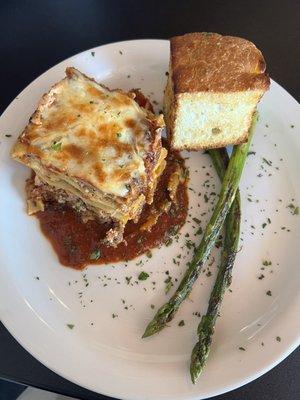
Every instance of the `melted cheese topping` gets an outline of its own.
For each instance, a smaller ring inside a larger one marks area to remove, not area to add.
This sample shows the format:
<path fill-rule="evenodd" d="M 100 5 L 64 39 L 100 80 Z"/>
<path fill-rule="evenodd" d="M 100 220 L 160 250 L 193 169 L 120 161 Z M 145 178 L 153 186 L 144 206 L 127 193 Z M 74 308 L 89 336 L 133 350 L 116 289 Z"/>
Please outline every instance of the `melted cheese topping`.
<path fill-rule="evenodd" d="M 38 157 L 43 166 L 88 183 L 105 193 L 126 198 L 133 185 L 144 188 L 147 183 L 147 177 L 145 165 L 145 157 L 151 148 L 151 136 L 149 132 L 149 122 L 146 111 L 137 104 L 131 97 L 119 91 L 111 91 L 89 79 L 73 68 L 69 68 L 65 79 L 54 86 L 41 103 L 37 113 L 33 116 L 21 139 L 26 148 L 21 151 L 25 154 L 32 154 Z"/>

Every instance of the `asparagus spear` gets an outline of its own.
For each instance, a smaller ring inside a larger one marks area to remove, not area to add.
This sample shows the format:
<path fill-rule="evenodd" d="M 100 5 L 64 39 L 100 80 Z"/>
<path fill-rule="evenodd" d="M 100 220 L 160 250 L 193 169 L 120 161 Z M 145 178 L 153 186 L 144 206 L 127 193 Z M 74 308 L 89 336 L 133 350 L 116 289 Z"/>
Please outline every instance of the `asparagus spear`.
<path fill-rule="evenodd" d="M 143 338 L 148 337 L 158 332 L 164 328 L 168 322 L 172 320 L 176 312 L 179 308 L 181 304 L 189 294 L 195 281 L 197 280 L 202 267 L 206 261 L 216 240 L 229 210 L 235 197 L 249 148 L 254 129 L 256 117 L 252 120 L 248 141 L 245 143 L 234 147 L 223 181 L 219 198 L 211 218 L 206 228 L 199 246 L 195 249 L 193 257 L 183 277 L 179 286 L 174 294 L 167 303 L 166 303 L 158 310 L 153 319 L 148 325 L 143 335 Z"/>
<path fill-rule="evenodd" d="M 206 315 L 202 316 L 197 332 L 198 336 L 198 341 L 194 347 L 191 356 L 190 373 L 193 384 L 201 373 L 204 367 L 209 354 L 216 321 L 221 305 L 226 288 L 231 284 L 231 274 L 234 263 L 238 245 L 240 228 L 240 214 L 241 214 L 239 189 L 237 191 L 236 196 L 228 213 L 225 222 L 225 233 L 224 244 L 221 256 L 221 263 L 213 289 L 210 298 Z M 220 149 L 218 150 L 209 150 L 209 154 L 213 162 L 215 168 L 221 180 L 224 178 L 229 159 L 226 149 Z"/>

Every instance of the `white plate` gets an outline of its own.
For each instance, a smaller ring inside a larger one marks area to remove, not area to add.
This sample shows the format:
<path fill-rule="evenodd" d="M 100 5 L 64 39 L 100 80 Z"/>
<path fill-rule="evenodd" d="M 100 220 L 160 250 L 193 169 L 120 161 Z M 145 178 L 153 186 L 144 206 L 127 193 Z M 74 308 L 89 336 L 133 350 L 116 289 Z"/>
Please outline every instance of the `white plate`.
<path fill-rule="evenodd" d="M 175 278 L 182 272 L 189 257 L 180 247 L 184 245 L 186 232 L 194 233 L 193 222 L 185 225 L 178 243 L 154 251 L 151 259 L 142 256 L 143 266 L 135 265 L 140 260 L 114 266 L 90 267 L 83 273 L 60 266 L 50 244 L 41 233 L 36 218 L 27 216 L 25 212 L 24 182 L 30 171 L 9 159 L 9 150 L 35 108 L 40 97 L 55 82 L 61 79 L 67 66 L 73 66 L 111 87 L 130 88 L 139 87 L 161 105 L 169 54 L 168 42 L 159 40 L 137 40 L 106 45 L 76 55 L 47 71 L 27 87 L 11 104 L 0 119 L 1 144 L 0 149 L 0 308 L 1 320 L 17 340 L 33 355 L 48 367 L 71 381 L 97 392 L 124 399 L 203 399 L 238 387 L 254 379 L 270 369 L 295 349 L 299 342 L 299 272 L 300 246 L 299 216 L 292 214 L 287 204 L 300 205 L 299 169 L 300 149 L 299 129 L 300 125 L 299 104 L 274 81 L 259 107 L 260 115 L 252 149 L 257 153 L 249 156 L 241 187 L 243 203 L 242 247 L 235 264 L 232 292 L 227 292 L 217 327 L 208 364 L 200 380 L 195 386 L 191 384 L 188 371 L 190 353 L 196 339 L 196 327 L 200 319 L 192 313 L 205 311 L 218 260 L 217 251 L 214 251 L 215 262 L 210 268 L 212 275 L 201 274 L 190 297 L 182 306 L 171 326 L 152 338 L 141 340 L 143 330 L 155 311 L 149 305 L 154 304 L 156 308 L 170 296 L 164 293 L 166 270 Z M 206 216 L 198 216 L 211 207 L 210 202 L 204 203 L 204 193 L 219 189 L 218 180 L 211 167 L 209 157 L 199 152 L 188 154 L 191 177 L 189 194 L 191 216 L 201 218 L 203 227 Z M 133 283 L 141 270 L 147 270 L 152 277 L 138 285 L 127 285 L 125 277 L 132 276 Z M 217 189 L 203 187 L 209 170 Z M 181 265 L 174 265 L 171 259 L 182 252 Z M 273 265 L 261 270 L 263 260 L 271 260 Z M 178 327 L 178 321 L 185 319 L 185 327 Z M 262 157 L 272 162 L 271 166 L 263 161 Z M 71 331 L 66 324 L 75 324 Z M 269 289 L 273 296 L 265 295 Z M 262 272 L 265 278 L 257 279 Z M 155 290 L 151 281 L 156 281 Z"/>

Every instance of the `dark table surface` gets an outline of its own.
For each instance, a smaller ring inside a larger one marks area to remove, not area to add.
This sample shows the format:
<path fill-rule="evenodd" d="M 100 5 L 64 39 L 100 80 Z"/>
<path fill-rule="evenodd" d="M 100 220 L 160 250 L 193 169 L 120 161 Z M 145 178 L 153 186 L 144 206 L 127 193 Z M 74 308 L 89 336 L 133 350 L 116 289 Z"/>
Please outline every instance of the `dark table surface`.
<path fill-rule="evenodd" d="M 92 47 L 115 41 L 140 38 L 168 38 L 174 35 L 192 31 L 211 31 L 244 37 L 250 39 L 263 51 L 271 77 L 283 86 L 299 101 L 300 95 L 300 81 L 299 77 L 300 59 L 300 26 L 299 22 L 300 4 L 299 0 L 231 1 L 188 1 L 133 1 L 95 0 L 5 1 L 0 2 L 0 25 L 1 29 L 0 52 L 1 56 L 0 71 L 0 112 L 2 112 L 20 91 L 34 79 L 50 67 L 70 56 Z M 83 389 L 63 379 L 39 363 L 16 342 L 4 327 L 0 323 L 0 377 L 76 397 L 84 399 L 102 399 L 106 398 Z M 235 391 L 219 396 L 219 400 L 270 400 L 294 400 L 299 398 L 300 388 L 300 375 L 299 371 L 300 351 L 297 350 L 278 366 L 259 379 Z"/>

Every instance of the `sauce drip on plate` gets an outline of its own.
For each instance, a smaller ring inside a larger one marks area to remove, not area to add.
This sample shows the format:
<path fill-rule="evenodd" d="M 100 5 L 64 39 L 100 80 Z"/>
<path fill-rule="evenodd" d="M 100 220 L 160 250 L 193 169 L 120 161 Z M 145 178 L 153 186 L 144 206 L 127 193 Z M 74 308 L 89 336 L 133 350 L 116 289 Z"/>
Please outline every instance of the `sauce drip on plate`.
<path fill-rule="evenodd" d="M 179 183 L 176 193 L 176 202 L 173 202 L 168 211 L 162 212 L 162 209 L 170 199 L 170 194 L 167 188 L 171 176 L 179 165 L 184 168 L 184 161 L 177 152 L 169 151 L 166 167 L 158 182 L 153 203 L 145 206 L 138 222 L 129 221 L 126 226 L 124 234 L 124 241 L 116 247 L 107 246 L 103 241 L 106 232 L 110 227 L 110 223 L 101 223 L 94 220 L 83 223 L 76 211 L 67 205 L 54 202 L 47 203 L 44 211 L 35 214 L 39 220 L 42 232 L 48 238 L 57 254 L 61 264 L 77 269 L 82 269 L 89 264 L 104 264 L 130 260 L 165 242 L 171 235 L 177 232 L 184 223 L 187 215 L 188 201 L 186 182 Z M 148 231 L 142 228 L 153 218 L 158 220 Z"/>

